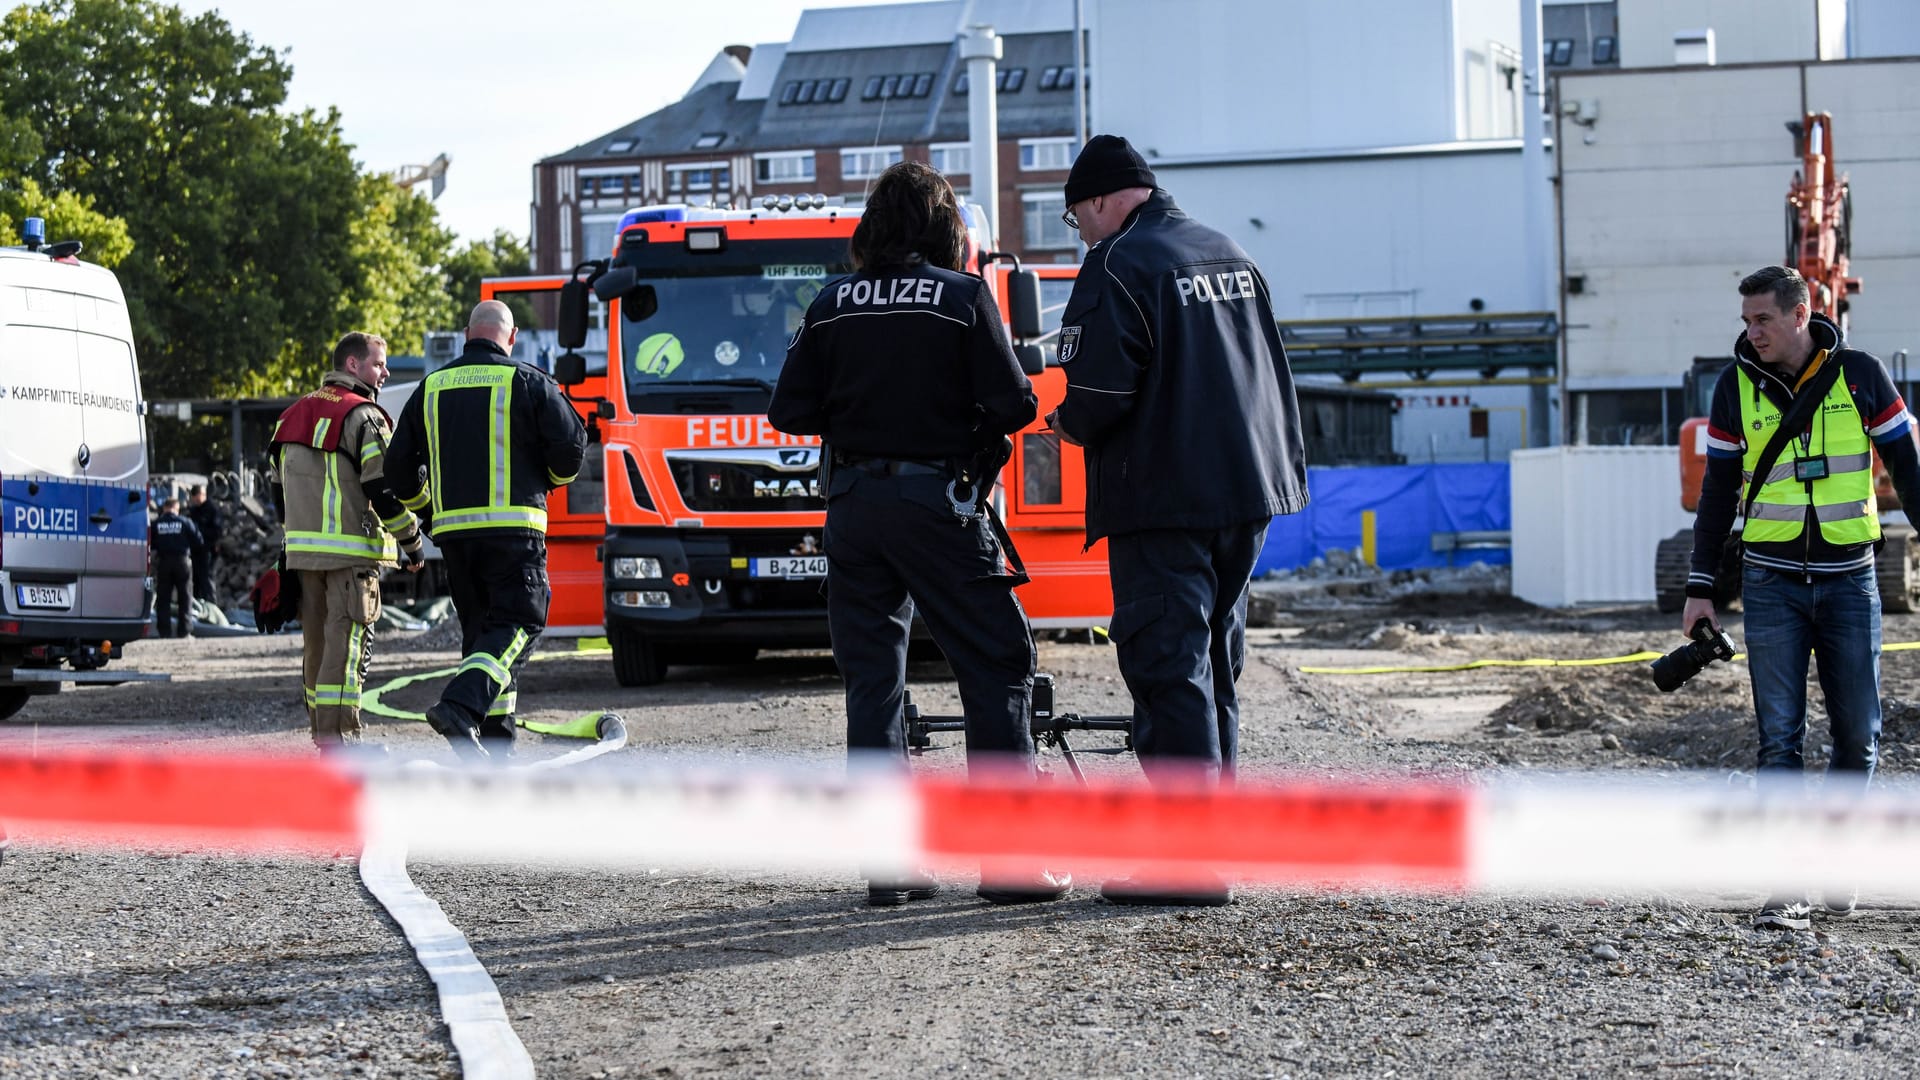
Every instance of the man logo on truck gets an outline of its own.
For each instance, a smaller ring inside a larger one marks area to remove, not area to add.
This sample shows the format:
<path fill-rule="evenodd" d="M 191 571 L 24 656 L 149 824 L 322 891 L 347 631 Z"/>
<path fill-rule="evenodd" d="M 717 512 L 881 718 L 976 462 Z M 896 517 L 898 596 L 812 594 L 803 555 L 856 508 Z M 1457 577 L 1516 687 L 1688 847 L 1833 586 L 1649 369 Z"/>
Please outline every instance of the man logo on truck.
<path fill-rule="evenodd" d="M 754 480 L 753 485 L 754 497 L 759 498 L 782 498 L 806 496 L 817 498 L 822 494 L 817 477 L 806 481 L 797 479 L 785 480 Z"/>

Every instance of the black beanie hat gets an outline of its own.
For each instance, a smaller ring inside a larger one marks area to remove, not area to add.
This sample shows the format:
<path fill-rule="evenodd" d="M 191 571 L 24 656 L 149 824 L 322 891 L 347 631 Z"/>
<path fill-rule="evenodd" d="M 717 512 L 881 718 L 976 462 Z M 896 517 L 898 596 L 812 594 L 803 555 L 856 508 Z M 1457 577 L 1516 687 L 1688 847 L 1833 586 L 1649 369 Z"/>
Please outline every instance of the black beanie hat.
<path fill-rule="evenodd" d="M 1064 188 L 1066 204 L 1070 206 L 1086 199 L 1136 187 L 1157 187 L 1156 178 L 1144 159 L 1123 137 L 1101 134 L 1090 139 L 1074 161 Z"/>

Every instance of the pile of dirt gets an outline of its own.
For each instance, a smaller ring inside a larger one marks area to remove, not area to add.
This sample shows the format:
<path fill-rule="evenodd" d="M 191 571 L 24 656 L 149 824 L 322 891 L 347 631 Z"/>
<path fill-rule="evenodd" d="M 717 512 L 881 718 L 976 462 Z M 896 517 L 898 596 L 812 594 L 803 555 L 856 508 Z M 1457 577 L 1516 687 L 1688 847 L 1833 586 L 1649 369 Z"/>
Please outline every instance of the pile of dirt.
<path fill-rule="evenodd" d="M 1729 690 L 1738 672 L 1719 672 L 1703 677 L 1693 693 L 1661 694 L 1640 664 L 1599 668 L 1547 669 L 1491 714 L 1482 729 L 1498 739 L 1526 736 L 1554 738 L 1578 732 L 1598 733 L 1601 737 L 1593 746 L 1566 751 L 1578 759 L 1567 764 L 1601 764 L 1624 750 L 1691 767 L 1717 767 L 1716 760 L 1731 750 L 1727 761 L 1741 760 L 1738 750 L 1730 741 L 1752 727 L 1751 712 L 1744 704 L 1702 707 L 1702 703 L 1717 700 L 1714 691 Z M 1747 715 L 1745 725 L 1729 722 L 1728 716 Z"/>
<path fill-rule="evenodd" d="M 1451 647 L 1451 634 L 1436 626 L 1413 623 L 1382 623 L 1356 641 L 1354 647 L 1379 650 L 1426 653 Z"/>
<path fill-rule="evenodd" d="M 1619 729 L 1629 722 L 1617 712 L 1619 702 L 1606 696 L 1600 689 L 1589 682 L 1553 680 L 1523 691 L 1491 714 L 1486 726 L 1496 732 L 1509 734 L 1521 732 L 1563 733 L 1575 731 Z"/>
<path fill-rule="evenodd" d="M 1628 742 L 1634 751 L 1690 768 L 1753 770 L 1759 747 L 1756 718 L 1750 709 L 1717 708 L 1685 714 L 1636 734 Z M 1915 753 L 1920 746 L 1920 702 L 1887 697 L 1882 704 L 1883 722 L 1877 768 L 1878 772 L 1908 773 L 1920 766 Z M 1805 763 L 1810 772 L 1824 769 L 1833 756 L 1828 721 L 1817 692 L 1809 692 L 1808 732 L 1804 748 Z"/>
<path fill-rule="evenodd" d="M 1404 616 L 1477 617 L 1492 615 L 1522 615 L 1540 613 L 1542 609 L 1505 591 L 1473 589 L 1465 591 L 1410 591 L 1396 594 L 1392 602 L 1393 613 Z"/>
<path fill-rule="evenodd" d="M 1474 647 L 1461 638 L 1485 634 L 1485 628 L 1478 624 L 1455 626 L 1429 620 L 1385 620 L 1366 618 L 1349 620 L 1326 620 L 1309 622 L 1294 640 L 1299 644 L 1345 648 L 1418 653 L 1440 652 Z"/>

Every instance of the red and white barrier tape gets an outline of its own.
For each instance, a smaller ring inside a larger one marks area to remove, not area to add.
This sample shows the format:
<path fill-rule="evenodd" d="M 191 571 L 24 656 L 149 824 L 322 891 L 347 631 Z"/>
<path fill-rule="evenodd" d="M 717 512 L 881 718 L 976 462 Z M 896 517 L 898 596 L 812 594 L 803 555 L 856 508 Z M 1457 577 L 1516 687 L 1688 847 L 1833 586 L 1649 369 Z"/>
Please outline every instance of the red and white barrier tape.
<path fill-rule="evenodd" d="M 1225 790 L 870 775 L 822 780 L 819 769 L 744 771 L 738 763 L 668 769 L 464 770 L 379 767 L 362 772 L 327 759 L 0 755 L 0 817 L 22 841 L 69 845 L 149 845 L 328 854 L 355 851 L 370 841 L 403 843 L 414 858 L 499 864 L 682 868 L 716 873 L 966 866 L 982 858 L 1027 860 L 1091 874 L 1118 870 L 1182 882 L 1198 869 L 1284 886 L 1533 892 L 1860 887 L 1880 897 L 1920 898 L 1920 795 L 1880 791 L 1860 798 L 1812 800 L 1798 790 L 1736 790 L 1704 777 L 1701 783 L 1536 781 L 1480 787 L 1437 781 L 1246 780 Z"/>

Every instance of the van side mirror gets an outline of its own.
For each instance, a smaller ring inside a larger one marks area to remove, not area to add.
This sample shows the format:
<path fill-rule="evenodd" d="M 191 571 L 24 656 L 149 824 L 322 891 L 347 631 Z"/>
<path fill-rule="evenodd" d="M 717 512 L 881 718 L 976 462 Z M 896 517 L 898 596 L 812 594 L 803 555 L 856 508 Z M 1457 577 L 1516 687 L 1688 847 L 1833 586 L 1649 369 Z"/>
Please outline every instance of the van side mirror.
<path fill-rule="evenodd" d="M 1007 280 L 1009 317 L 1013 335 L 1020 339 L 1038 338 L 1043 333 L 1041 315 L 1041 291 L 1039 275 L 1031 270 L 1015 269 L 1009 273 Z"/>
<path fill-rule="evenodd" d="M 1022 370 L 1028 376 L 1040 375 L 1045 369 L 1045 353 L 1041 346 L 1028 344 L 1014 347 L 1014 352 Z"/>
<path fill-rule="evenodd" d="M 570 351 L 554 359 L 554 377 L 556 382 L 563 386 L 578 386 L 586 380 L 586 359 L 578 353 Z"/>

